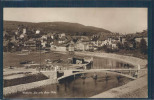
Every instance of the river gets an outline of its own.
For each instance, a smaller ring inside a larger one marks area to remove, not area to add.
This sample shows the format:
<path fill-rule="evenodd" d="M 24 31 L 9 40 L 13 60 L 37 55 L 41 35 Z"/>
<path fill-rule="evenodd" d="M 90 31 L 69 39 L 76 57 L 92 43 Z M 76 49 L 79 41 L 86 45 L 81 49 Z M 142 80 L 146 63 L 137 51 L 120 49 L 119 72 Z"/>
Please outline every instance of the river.
<path fill-rule="evenodd" d="M 125 84 L 132 80 L 131 79 L 124 77 L 120 76 L 120 79 L 119 76 L 114 74 L 102 72 L 98 72 L 96 73 L 86 73 L 85 76 L 87 78 L 83 79 L 82 80 L 81 75 L 77 75 L 74 79 L 74 77 L 70 77 L 66 78 L 63 80 L 61 80 L 59 84 L 53 84 L 45 86 L 35 89 L 28 90 L 21 93 L 17 93 L 12 95 L 7 96 L 6 98 L 85 98 L 90 97 L 108 90 Z M 92 69 L 93 68 L 131 68 L 134 66 L 125 63 L 110 59 L 94 57 L 93 60 L 94 60 Z M 95 74 L 99 77 L 96 80 L 91 77 Z"/>

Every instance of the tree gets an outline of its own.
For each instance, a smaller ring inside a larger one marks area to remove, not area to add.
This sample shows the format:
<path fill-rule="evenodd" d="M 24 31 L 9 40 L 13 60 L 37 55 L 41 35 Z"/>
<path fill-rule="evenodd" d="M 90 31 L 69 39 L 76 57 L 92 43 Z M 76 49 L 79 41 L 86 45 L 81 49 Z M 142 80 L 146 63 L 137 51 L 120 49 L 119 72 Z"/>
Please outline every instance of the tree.
<path fill-rule="evenodd" d="M 144 38 L 142 38 L 140 42 L 140 47 L 139 45 L 140 49 L 140 52 L 144 54 L 147 54 L 147 47 L 146 42 Z"/>
<path fill-rule="evenodd" d="M 136 48 L 136 41 L 134 40 L 132 41 L 133 47 L 135 50 Z"/>
<path fill-rule="evenodd" d="M 118 42 L 117 45 L 117 46 L 119 49 L 123 49 L 124 48 L 122 43 Z"/>
<path fill-rule="evenodd" d="M 125 42 L 124 44 L 124 48 L 127 50 L 129 50 L 129 46 L 128 42 Z"/>

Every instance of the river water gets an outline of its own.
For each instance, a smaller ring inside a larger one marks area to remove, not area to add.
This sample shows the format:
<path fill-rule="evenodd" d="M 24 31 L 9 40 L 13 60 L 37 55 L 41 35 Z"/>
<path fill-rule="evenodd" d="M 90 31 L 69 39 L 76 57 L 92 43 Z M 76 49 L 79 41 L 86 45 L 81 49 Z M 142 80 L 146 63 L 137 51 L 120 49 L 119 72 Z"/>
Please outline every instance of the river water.
<path fill-rule="evenodd" d="M 94 72 L 92 73 L 86 73 L 85 76 L 86 77 L 85 79 L 81 78 L 81 75 L 77 75 L 76 77 L 72 76 L 64 79 L 65 80 L 61 80 L 59 84 L 53 84 L 45 86 L 35 89 L 28 90 L 21 93 L 17 93 L 12 95 L 7 96 L 6 98 L 85 98 L 90 97 L 108 90 L 113 88 L 118 87 L 127 83 L 132 80 L 128 78 L 114 74 L 104 72 L 100 72 L 94 73 Z M 102 58 L 99 58 L 95 57 L 94 60 L 92 69 L 93 68 L 129 68 L 134 66 L 127 64 L 114 60 Z M 99 77 L 96 80 L 91 77 L 95 74 Z"/>
<path fill-rule="evenodd" d="M 91 68 L 96 69 L 103 69 L 101 68 L 106 69 L 104 68 L 109 69 L 121 69 L 128 68 L 126 69 L 130 68 L 133 68 L 134 66 L 130 64 L 122 62 L 117 60 L 106 58 L 97 57 L 93 57 L 93 67 Z"/>

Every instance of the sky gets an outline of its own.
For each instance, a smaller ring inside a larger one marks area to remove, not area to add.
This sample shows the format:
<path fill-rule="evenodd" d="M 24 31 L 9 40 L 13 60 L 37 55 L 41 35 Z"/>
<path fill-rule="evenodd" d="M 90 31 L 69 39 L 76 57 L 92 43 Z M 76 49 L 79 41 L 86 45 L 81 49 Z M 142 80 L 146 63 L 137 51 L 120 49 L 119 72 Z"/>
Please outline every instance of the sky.
<path fill-rule="evenodd" d="M 88 26 L 92 26 L 106 29 L 112 32 L 118 32 L 124 34 L 131 33 L 140 32 L 146 29 L 147 29 L 147 10 L 149 9 L 145 8 L 4 8 L 3 11 L 3 19 L 5 20 L 14 21 L 33 22 L 49 22 L 62 21 L 66 22 L 79 23 Z"/>

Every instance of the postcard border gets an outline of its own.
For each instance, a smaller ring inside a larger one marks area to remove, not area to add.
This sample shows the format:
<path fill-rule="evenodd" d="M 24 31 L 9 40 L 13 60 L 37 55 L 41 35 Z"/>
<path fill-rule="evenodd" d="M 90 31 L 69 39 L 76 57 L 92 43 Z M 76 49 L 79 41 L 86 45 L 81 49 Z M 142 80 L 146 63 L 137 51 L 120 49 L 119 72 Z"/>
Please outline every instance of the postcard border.
<path fill-rule="evenodd" d="M 154 62 L 153 55 L 153 45 L 152 43 L 154 42 L 152 38 L 153 36 L 152 31 L 152 9 L 151 0 L 135 0 L 137 1 L 131 0 L 126 0 L 122 1 L 116 0 L 108 0 L 110 1 L 102 0 L 103 1 L 97 0 L 92 1 L 88 0 L 70 0 L 72 1 L 67 0 L 63 0 L 43 1 L 42 0 L 36 1 L 31 1 L 27 0 L 29 1 L 1 1 L 0 6 L 0 33 L 1 31 L 0 38 L 0 55 L 1 59 L 0 64 L 1 68 L 0 66 L 0 99 L 2 99 L 3 95 L 3 59 L 3 33 L 3 8 L 6 7 L 42 7 L 147 7 L 148 9 L 148 99 L 152 98 L 152 94 L 154 96 L 153 92 L 154 94 L 154 86 L 152 86 L 152 83 L 154 83 L 154 80 L 152 80 L 152 77 L 154 77 L 154 70 L 152 61 L 153 62 Z"/>

